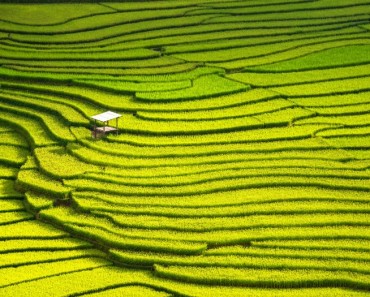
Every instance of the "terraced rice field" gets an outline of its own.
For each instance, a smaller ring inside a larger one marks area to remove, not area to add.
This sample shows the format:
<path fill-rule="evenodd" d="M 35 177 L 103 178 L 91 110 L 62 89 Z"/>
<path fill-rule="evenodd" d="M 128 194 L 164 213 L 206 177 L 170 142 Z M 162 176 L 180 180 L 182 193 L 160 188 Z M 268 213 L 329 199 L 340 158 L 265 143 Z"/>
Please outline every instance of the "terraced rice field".
<path fill-rule="evenodd" d="M 74 4 L 0 4 L 0 296 L 368 296 L 370 289 L 370 5 L 369 0 L 247 0 L 168 0 L 164 1 L 117 2 Z M 92 139 L 90 116 L 108 110 L 121 113 L 120 134 L 98 140 Z"/>

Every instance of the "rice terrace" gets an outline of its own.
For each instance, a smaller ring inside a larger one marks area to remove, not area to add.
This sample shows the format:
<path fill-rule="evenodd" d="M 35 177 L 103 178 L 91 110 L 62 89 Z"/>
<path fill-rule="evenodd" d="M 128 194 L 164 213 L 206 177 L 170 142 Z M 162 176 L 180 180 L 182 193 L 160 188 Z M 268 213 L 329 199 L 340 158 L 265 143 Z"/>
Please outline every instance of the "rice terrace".
<path fill-rule="evenodd" d="M 0 2 L 0 296 L 81 296 L 92 297 L 115 296 L 175 297 L 262 296 L 369 296 L 370 289 L 370 0 L 176 0 L 103 2 L 91 1 L 17 1 Z"/>

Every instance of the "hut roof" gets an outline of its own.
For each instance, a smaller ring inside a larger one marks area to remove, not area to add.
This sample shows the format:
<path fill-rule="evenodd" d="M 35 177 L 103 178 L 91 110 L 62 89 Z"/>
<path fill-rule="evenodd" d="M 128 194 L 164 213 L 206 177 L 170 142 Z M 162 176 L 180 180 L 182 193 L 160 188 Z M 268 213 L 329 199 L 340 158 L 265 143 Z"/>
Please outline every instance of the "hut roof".
<path fill-rule="evenodd" d="M 100 122 L 105 122 L 113 119 L 121 117 L 122 115 L 119 114 L 111 111 L 109 111 L 96 115 L 92 116 L 91 118 L 95 120 L 102 121 Z"/>

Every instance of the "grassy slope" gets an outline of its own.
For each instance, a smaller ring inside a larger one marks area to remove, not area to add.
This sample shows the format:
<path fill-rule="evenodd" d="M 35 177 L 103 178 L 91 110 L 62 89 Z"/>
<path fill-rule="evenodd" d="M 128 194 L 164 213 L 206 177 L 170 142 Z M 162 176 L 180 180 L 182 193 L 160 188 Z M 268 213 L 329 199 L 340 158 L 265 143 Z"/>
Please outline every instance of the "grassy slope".
<path fill-rule="evenodd" d="M 131 296 L 363 296 L 370 290 L 368 249 L 369 243 L 369 186 L 370 176 L 369 113 L 369 21 L 364 15 L 370 11 L 368 1 L 263 1 L 175 1 L 97 4 L 1 5 L 3 13 L 0 17 L 0 122 L 0 254 L 0 295 L 48 296 L 52 295 Z M 97 141 L 92 140 L 88 129 L 90 116 L 108 109 L 122 113 L 120 135 Z"/>

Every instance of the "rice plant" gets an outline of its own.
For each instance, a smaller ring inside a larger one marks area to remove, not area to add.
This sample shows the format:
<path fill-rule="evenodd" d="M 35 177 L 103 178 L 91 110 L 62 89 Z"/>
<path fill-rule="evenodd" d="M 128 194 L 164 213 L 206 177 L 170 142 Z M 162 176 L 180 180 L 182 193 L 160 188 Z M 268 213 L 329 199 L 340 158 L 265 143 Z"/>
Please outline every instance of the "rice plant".
<path fill-rule="evenodd" d="M 366 296 L 369 290 L 369 182 L 370 178 L 369 127 L 369 4 L 367 0 L 309 1 L 166 0 L 86 4 L 0 4 L 0 114 L 0 296 L 203 296 Z M 117 134 L 98 139 L 92 138 L 90 117 L 108 110 L 122 114 Z"/>

